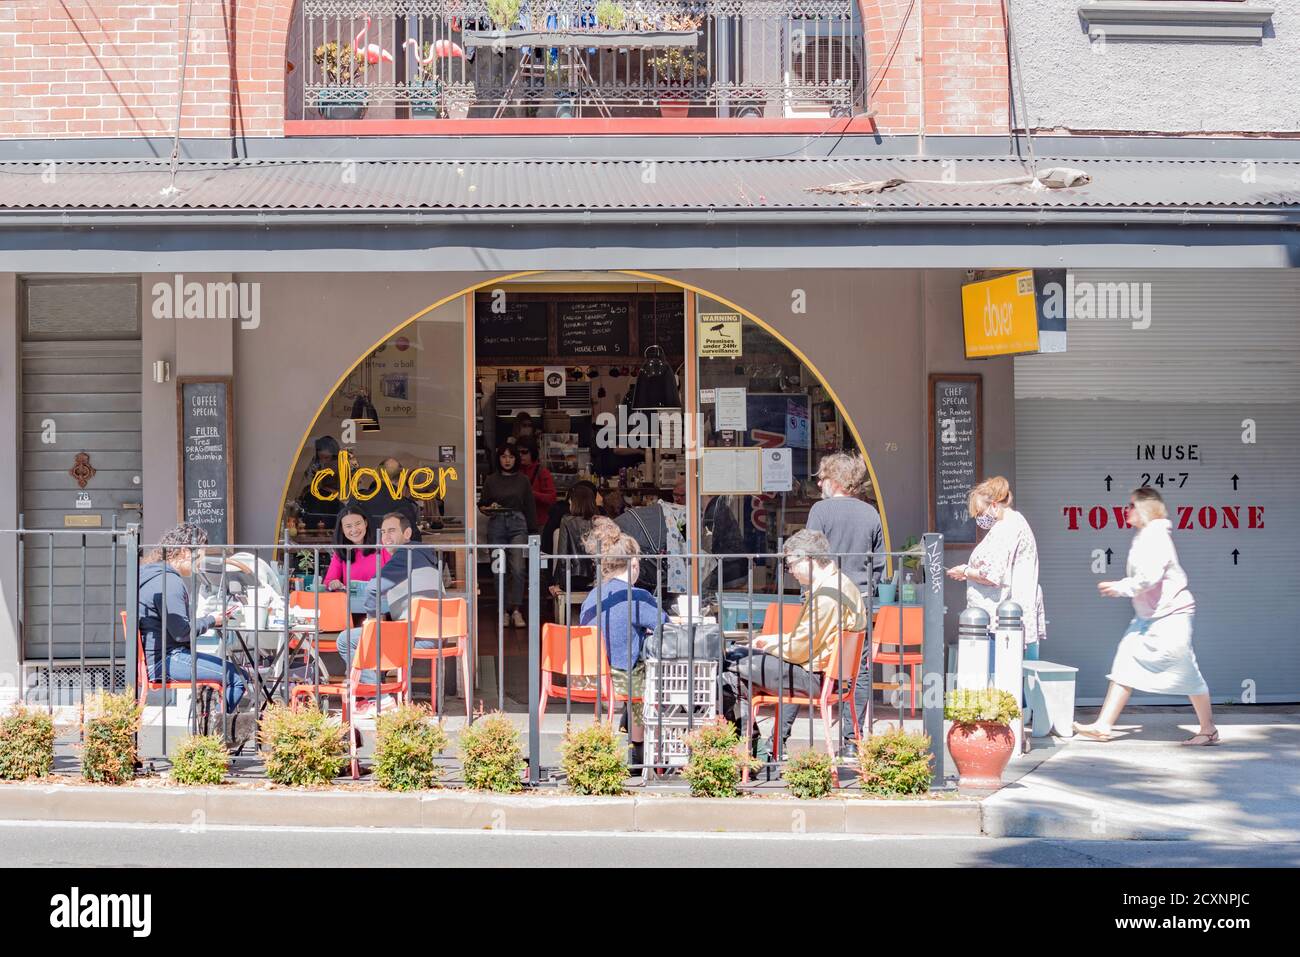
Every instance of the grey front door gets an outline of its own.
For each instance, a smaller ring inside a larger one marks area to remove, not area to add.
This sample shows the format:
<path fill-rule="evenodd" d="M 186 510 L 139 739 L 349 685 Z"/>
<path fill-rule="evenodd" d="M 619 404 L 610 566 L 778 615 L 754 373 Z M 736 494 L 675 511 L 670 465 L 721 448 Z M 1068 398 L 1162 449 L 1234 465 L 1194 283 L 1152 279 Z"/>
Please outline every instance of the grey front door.
<path fill-rule="evenodd" d="M 56 530 L 58 535 L 28 535 L 23 552 L 23 640 L 26 659 L 46 660 L 52 633 L 54 659 L 79 659 L 84 645 L 87 658 L 105 659 L 112 655 L 120 661 L 124 655 L 118 612 L 124 608 L 124 556 L 110 546 L 108 537 L 93 532 L 142 521 L 141 380 L 141 345 L 138 340 L 24 341 L 22 360 L 22 404 L 23 426 L 21 506 L 25 528 Z M 86 542 L 84 583 L 82 541 Z"/>

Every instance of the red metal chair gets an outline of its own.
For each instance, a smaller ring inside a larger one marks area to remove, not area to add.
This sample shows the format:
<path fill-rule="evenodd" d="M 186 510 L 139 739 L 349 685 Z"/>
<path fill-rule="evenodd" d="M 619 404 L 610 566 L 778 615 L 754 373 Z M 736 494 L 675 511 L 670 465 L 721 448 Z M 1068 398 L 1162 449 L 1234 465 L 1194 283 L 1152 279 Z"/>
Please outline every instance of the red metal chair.
<path fill-rule="evenodd" d="M 879 608 L 873 621 L 872 640 L 872 659 L 875 664 L 886 664 L 910 669 L 910 702 L 912 716 L 916 713 L 919 688 L 918 669 L 925 662 L 922 650 L 924 627 L 923 607 L 919 606 L 884 605 Z M 901 688 L 901 683 L 877 682 L 873 681 L 873 690 L 896 690 Z"/>
<path fill-rule="evenodd" d="M 805 707 L 813 709 L 822 722 L 827 753 L 833 757 L 835 753 L 831 733 L 830 707 L 837 706 L 842 721 L 847 703 L 849 719 L 853 722 L 854 739 L 860 739 L 860 730 L 857 725 L 854 687 L 860 667 L 865 632 L 844 631 L 841 641 L 836 642 L 821 678 L 821 690 L 818 696 L 788 694 L 780 695 L 756 695 L 751 700 L 751 719 L 756 725 L 763 707 Z M 781 744 L 778 733 L 773 733 L 773 760 L 779 760 Z M 843 680 L 839 678 L 843 666 Z"/>
<path fill-rule="evenodd" d="M 556 697 L 581 702 L 593 703 L 598 700 L 609 703 L 609 715 L 613 715 L 613 689 L 608 660 L 598 639 L 596 627 L 548 623 L 543 626 L 541 638 L 541 686 L 539 710 L 539 721 L 544 717 L 549 697 Z M 556 687 L 553 682 L 553 675 L 564 675 L 569 683 L 575 678 L 594 678 L 599 688 Z"/>
<path fill-rule="evenodd" d="M 464 598 L 437 599 L 416 597 L 412 599 L 412 631 L 414 639 L 433 640 L 441 639 L 443 646 L 432 648 L 412 647 L 412 660 L 430 660 L 430 701 L 436 704 L 442 659 L 460 658 L 461 679 L 467 720 L 472 718 L 472 703 L 470 658 L 467 653 L 469 633 L 467 604 Z M 454 645 L 447 646 L 447 641 L 455 641 Z"/>
<path fill-rule="evenodd" d="M 192 683 L 189 677 L 179 679 L 169 674 L 167 682 L 149 679 L 141 631 L 137 628 L 136 640 L 137 646 L 137 663 L 136 676 L 137 698 L 142 705 L 150 691 L 158 691 L 184 689 L 190 689 Z M 208 687 L 216 689 L 219 696 L 223 682 L 219 679 L 199 679 L 193 683 L 200 687 Z M 124 640 L 130 642 L 127 613 L 121 610 L 120 615 Z"/>
<path fill-rule="evenodd" d="M 774 635 L 782 633 L 788 633 L 794 629 L 797 624 L 802 607 L 802 603 L 793 596 L 789 596 L 791 600 L 784 600 L 770 604 L 765 610 L 763 622 L 759 634 L 764 635 Z"/>
<path fill-rule="evenodd" d="M 372 618 L 364 623 L 361 637 L 351 668 L 345 681 L 316 684 L 294 684 L 290 691 L 290 701 L 314 701 L 317 695 L 339 697 L 344 721 L 348 724 L 351 774 L 354 779 L 359 777 L 354 718 L 356 698 L 361 697 L 377 697 L 383 695 L 399 695 L 406 697 L 409 691 L 408 652 L 408 623 L 404 621 L 375 622 Z M 381 680 L 378 685 L 359 683 L 360 673 L 366 670 L 375 670 L 380 672 L 397 671 L 397 679 L 390 681 Z"/>

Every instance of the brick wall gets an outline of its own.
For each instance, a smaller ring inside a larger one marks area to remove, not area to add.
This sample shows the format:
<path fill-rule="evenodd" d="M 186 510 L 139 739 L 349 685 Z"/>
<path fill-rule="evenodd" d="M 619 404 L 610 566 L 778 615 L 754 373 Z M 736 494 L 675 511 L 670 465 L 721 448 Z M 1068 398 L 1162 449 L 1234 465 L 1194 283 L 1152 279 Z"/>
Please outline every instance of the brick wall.
<path fill-rule="evenodd" d="M 184 0 L 11 0 L 0 4 L 0 137 L 21 138 L 170 136 L 174 131 L 187 6 Z M 888 134 L 917 132 L 923 85 L 926 131 L 932 134 L 996 134 L 1007 130 L 1008 94 L 1001 0 L 863 0 L 871 100 L 880 129 Z M 283 134 L 286 72 L 285 40 L 293 10 L 293 0 L 194 0 L 181 133 L 187 137 L 276 136 Z M 924 11 L 924 64 L 918 60 L 917 21 Z"/>
<path fill-rule="evenodd" d="M 0 137 L 21 138 L 170 136 L 174 131 L 187 10 L 185 2 L 120 2 L 116 0 L 11 0 L 0 6 Z M 187 137 L 212 137 L 276 135 L 282 133 L 284 90 L 284 42 L 293 0 L 195 0 L 190 30 L 181 133 Z"/>
<path fill-rule="evenodd" d="M 881 132 L 903 134 L 918 132 L 922 84 L 924 89 L 925 125 L 928 134 L 999 134 L 1008 130 L 1009 103 L 1006 46 L 1001 0 L 862 0 L 868 51 L 871 102 Z M 923 15 L 924 76 L 918 58 L 918 18 Z"/>

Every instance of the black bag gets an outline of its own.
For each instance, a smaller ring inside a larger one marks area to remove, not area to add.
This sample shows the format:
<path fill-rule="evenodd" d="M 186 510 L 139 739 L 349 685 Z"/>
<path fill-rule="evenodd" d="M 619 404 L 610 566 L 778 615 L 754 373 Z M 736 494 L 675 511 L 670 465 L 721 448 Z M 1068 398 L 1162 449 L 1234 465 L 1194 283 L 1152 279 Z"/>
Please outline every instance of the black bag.
<path fill-rule="evenodd" d="M 715 623 L 704 623 L 684 624 L 664 623 L 647 637 L 643 647 L 643 656 L 663 660 L 682 660 L 692 658 L 691 649 L 694 645 L 693 657 L 697 660 L 717 660 L 721 657 L 722 639 L 720 627 Z"/>

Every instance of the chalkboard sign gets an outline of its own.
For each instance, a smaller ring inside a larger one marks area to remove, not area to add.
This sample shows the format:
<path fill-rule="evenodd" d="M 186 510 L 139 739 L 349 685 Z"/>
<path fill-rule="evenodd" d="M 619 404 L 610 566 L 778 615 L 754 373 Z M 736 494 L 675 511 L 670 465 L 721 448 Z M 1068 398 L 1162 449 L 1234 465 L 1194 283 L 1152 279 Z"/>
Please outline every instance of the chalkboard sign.
<path fill-rule="evenodd" d="M 575 356 L 586 357 L 627 356 L 630 350 L 629 305 L 628 301 L 576 300 L 557 304 L 558 344 L 559 355 L 565 357 Z"/>
<path fill-rule="evenodd" d="M 968 510 L 968 496 L 971 488 L 981 480 L 982 460 L 982 379 L 981 375 L 933 374 L 929 376 L 929 424 L 931 467 L 929 471 L 929 527 L 944 535 L 945 546 L 959 547 L 973 545 L 976 540 L 976 525 Z"/>
<path fill-rule="evenodd" d="M 659 344 L 670 358 L 682 358 L 685 353 L 685 305 L 682 296 L 667 294 L 653 299 L 642 299 L 639 305 L 638 337 L 642 353 L 648 345 Z"/>
<path fill-rule="evenodd" d="M 178 469 L 179 513 L 183 521 L 202 526 L 212 544 L 231 544 L 234 540 L 234 451 L 231 430 L 233 418 L 232 378 L 220 377 L 178 377 L 178 404 L 179 462 Z"/>
<path fill-rule="evenodd" d="M 492 310 L 497 301 L 490 297 L 480 297 L 476 304 L 476 349 L 478 357 L 546 357 L 549 352 L 549 328 L 547 302 L 523 300 L 516 297 L 506 297 L 499 305 L 500 311 Z"/>

